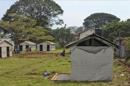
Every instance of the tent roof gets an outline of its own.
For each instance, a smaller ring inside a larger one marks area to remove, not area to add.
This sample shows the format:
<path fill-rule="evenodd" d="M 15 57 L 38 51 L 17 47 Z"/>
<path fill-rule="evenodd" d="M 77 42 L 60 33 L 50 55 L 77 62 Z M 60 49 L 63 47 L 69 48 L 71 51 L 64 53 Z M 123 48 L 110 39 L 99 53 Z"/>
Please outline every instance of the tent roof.
<path fill-rule="evenodd" d="M 20 44 L 20 45 L 27 44 L 32 45 L 36 45 L 36 43 L 29 41 L 25 41 L 21 43 Z"/>
<path fill-rule="evenodd" d="M 47 43 L 52 44 L 56 44 L 50 41 L 44 41 Z"/>
<path fill-rule="evenodd" d="M 44 42 L 38 44 L 40 44 L 45 43 L 53 45 L 56 43 L 50 41 L 46 41 Z"/>
<path fill-rule="evenodd" d="M 92 34 L 88 36 L 78 40 L 70 43 L 66 45 L 66 48 L 68 48 L 72 46 L 76 46 L 80 43 L 84 41 L 88 40 L 92 38 L 94 38 L 109 46 L 113 46 L 118 48 L 118 45 L 117 45 L 110 41 L 96 34 Z"/>
<path fill-rule="evenodd" d="M 0 43 L 0 44 L 4 42 L 8 43 L 9 45 L 13 46 L 13 44 L 5 40 L 1 40 Z"/>

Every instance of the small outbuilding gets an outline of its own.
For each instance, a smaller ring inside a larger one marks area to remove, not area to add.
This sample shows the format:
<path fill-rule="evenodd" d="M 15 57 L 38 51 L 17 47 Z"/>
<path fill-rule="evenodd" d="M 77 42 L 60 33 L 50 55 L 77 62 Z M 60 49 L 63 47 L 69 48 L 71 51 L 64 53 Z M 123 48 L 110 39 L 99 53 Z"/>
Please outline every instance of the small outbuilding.
<path fill-rule="evenodd" d="M 50 41 L 47 41 L 37 44 L 37 51 L 50 51 L 55 50 L 55 43 L 54 43 Z"/>
<path fill-rule="evenodd" d="M 20 42 L 19 49 L 19 50 L 24 52 L 29 51 L 36 51 L 36 43 L 29 41 L 25 41 L 21 43 Z"/>
<path fill-rule="evenodd" d="M 4 41 L 0 41 L 0 58 L 6 58 L 12 56 L 13 48 L 13 44 L 10 43 L 10 42 L 3 40 Z"/>
<path fill-rule="evenodd" d="M 67 48 L 70 47 L 71 47 L 71 57 L 72 67 L 71 71 L 70 78 L 72 81 L 111 81 L 112 79 L 112 69 L 113 63 L 114 51 L 113 47 L 118 47 L 117 45 L 109 41 L 102 37 L 95 34 L 92 34 L 88 36 L 71 43 L 66 46 Z"/>
<path fill-rule="evenodd" d="M 1 38 L 0 41 L 6 41 L 13 45 L 12 48 L 14 51 L 14 44 L 15 46 L 14 41 L 11 40 L 13 39 L 7 38 Z"/>
<path fill-rule="evenodd" d="M 121 59 L 125 59 L 130 57 L 130 37 L 123 37 L 125 38 L 121 37 L 117 37 L 114 41 L 118 46 L 119 44 L 119 47 L 120 48 L 116 49 L 116 53 L 115 53 L 117 57 Z"/>
<path fill-rule="evenodd" d="M 117 37 L 114 41 L 118 46 L 119 44 L 119 48 L 117 49 L 116 50 L 115 54 L 118 58 L 122 58 L 122 59 L 126 57 L 126 49 L 124 41 L 125 40 L 121 37 Z"/>

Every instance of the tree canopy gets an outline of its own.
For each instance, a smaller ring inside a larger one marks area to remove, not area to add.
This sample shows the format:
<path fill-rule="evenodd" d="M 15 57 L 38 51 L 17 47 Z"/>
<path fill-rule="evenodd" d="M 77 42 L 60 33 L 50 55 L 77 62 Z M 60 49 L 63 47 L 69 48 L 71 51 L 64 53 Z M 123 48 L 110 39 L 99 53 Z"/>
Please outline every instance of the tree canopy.
<path fill-rule="evenodd" d="M 16 44 L 18 44 L 23 41 L 28 40 L 35 42 L 52 41 L 54 41 L 55 38 L 52 35 L 51 29 L 49 29 L 51 25 L 55 24 L 59 24 L 64 22 L 62 20 L 58 18 L 58 15 L 63 14 L 63 11 L 61 7 L 56 3 L 52 0 L 20 0 L 10 7 L 10 8 L 6 13 L 2 19 L 2 22 L 0 22 L 0 26 L 4 28 L 11 33 L 11 36 L 13 40 L 14 40 Z"/>
<path fill-rule="evenodd" d="M 75 40 L 75 37 L 71 30 L 72 30 L 72 27 L 67 27 L 69 28 L 63 27 L 59 28 L 53 30 L 53 35 L 60 46 L 63 47 L 67 44 Z"/>
<path fill-rule="evenodd" d="M 13 19 L 15 16 L 12 15 L 15 13 L 18 15 L 20 15 L 30 17 L 36 20 L 37 21 L 37 25 L 44 26 L 42 27 L 47 27 L 47 29 L 49 25 L 50 26 L 54 24 L 59 24 L 63 22 L 62 20 L 58 18 L 58 15 L 63 14 L 63 11 L 61 7 L 56 3 L 52 0 L 21 0 L 17 1 L 14 5 L 12 5 L 3 18 L 3 20 L 9 21 Z"/>
<path fill-rule="evenodd" d="M 123 21 L 119 22 L 121 21 L 115 21 L 117 22 L 112 22 L 108 24 L 103 26 L 104 34 L 104 36 L 112 40 L 116 38 L 117 37 L 130 37 L 130 21 Z"/>
<path fill-rule="evenodd" d="M 117 17 L 111 14 L 105 13 L 96 13 L 92 14 L 86 18 L 84 19 L 84 23 L 83 24 L 85 28 L 86 29 L 99 28 L 100 28 L 104 25 L 109 23 L 113 21 L 117 21 L 121 20 Z"/>
<path fill-rule="evenodd" d="M 9 31 L 11 34 L 12 39 L 14 40 L 16 44 L 18 44 L 23 41 L 28 40 L 30 40 L 34 42 L 40 42 L 48 40 L 53 41 L 54 41 L 54 37 L 52 37 L 49 31 L 40 26 L 36 26 L 36 20 L 29 18 L 24 16 L 24 17 L 19 16 L 15 16 L 15 19 L 11 21 L 2 21 L 0 24 L 0 26 L 5 28 L 5 30 Z"/>

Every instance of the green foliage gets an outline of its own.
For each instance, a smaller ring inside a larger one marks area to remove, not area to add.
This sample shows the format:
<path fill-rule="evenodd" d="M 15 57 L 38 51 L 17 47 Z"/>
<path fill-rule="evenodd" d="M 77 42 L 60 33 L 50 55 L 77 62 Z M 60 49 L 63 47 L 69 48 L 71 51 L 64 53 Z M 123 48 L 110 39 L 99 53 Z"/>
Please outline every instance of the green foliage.
<path fill-rule="evenodd" d="M 20 0 L 10 7 L 10 8 L 6 13 L 2 19 L 3 20 L 0 24 L 0 25 L 12 34 L 12 39 L 16 42 L 14 43 L 18 44 L 23 41 L 28 40 L 30 40 L 36 42 L 50 41 L 54 41 L 54 37 L 51 34 L 51 29 L 48 27 L 54 24 L 60 24 L 64 22 L 58 18 L 58 15 L 63 14 L 63 11 L 59 5 L 52 0 Z"/>
<path fill-rule="evenodd" d="M 62 22 L 63 21 L 59 19 L 58 16 L 58 15 L 63 14 L 63 11 L 59 5 L 52 0 L 20 0 L 18 1 L 13 5 L 11 7 L 7 12 L 3 18 L 3 20 L 9 21 L 13 19 L 14 17 L 15 16 L 10 16 L 15 13 L 18 15 L 20 15 L 30 17 L 36 20 L 37 22 L 38 27 L 39 25 L 45 27 L 47 27 L 54 24 L 54 23 L 58 24 Z"/>
<path fill-rule="evenodd" d="M 75 38 L 73 34 L 72 35 L 71 30 L 72 29 L 63 27 L 61 28 L 60 28 L 53 30 L 53 36 L 55 37 L 56 41 L 58 41 L 61 47 L 63 47 L 70 42 L 73 42 L 71 41 L 75 40 Z"/>
<path fill-rule="evenodd" d="M 3 21 L 0 23 L 0 27 L 1 26 L 7 30 L 8 31 L 12 33 L 12 39 L 16 42 L 14 43 L 18 44 L 23 41 L 28 40 L 36 42 L 41 42 L 49 40 L 50 41 L 54 41 L 54 37 L 52 37 L 49 31 L 40 26 L 36 26 L 36 22 L 37 24 L 36 20 L 32 19 L 28 17 L 15 15 L 15 18 L 11 21 Z"/>
<path fill-rule="evenodd" d="M 117 37 L 130 37 L 130 22 L 128 21 L 122 21 L 120 22 L 113 22 L 103 26 L 104 34 L 104 36 L 112 40 L 116 38 Z"/>
<path fill-rule="evenodd" d="M 47 30 L 42 28 L 42 27 L 37 26 L 33 28 L 29 28 L 25 30 L 26 35 L 24 36 L 28 38 L 26 39 L 36 42 L 51 41 L 54 41 L 54 37 L 51 36 Z"/>
<path fill-rule="evenodd" d="M 130 37 L 126 37 L 122 40 L 125 40 L 123 41 L 125 45 L 127 50 L 130 50 Z"/>
<path fill-rule="evenodd" d="M 100 28 L 104 25 L 113 21 L 117 21 L 121 20 L 117 17 L 111 14 L 105 13 L 93 13 L 95 14 L 91 14 L 90 16 L 85 19 L 84 20 L 83 26 L 84 25 L 86 29 L 99 28 Z"/>

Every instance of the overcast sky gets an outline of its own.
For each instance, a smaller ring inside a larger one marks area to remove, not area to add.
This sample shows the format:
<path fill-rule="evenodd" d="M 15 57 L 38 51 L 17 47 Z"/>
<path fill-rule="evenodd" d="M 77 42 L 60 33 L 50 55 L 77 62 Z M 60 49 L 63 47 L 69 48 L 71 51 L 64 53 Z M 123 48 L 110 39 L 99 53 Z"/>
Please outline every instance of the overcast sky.
<path fill-rule="evenodd" d="M 130 1 L 128 0 L 55 0 L 62 8 L 64 10 L 64 14 L 61 17 L 64 21 L 67 26 L 82 26 L 83 20 L 88 16 L 93 13 L 102 12 L 106 13 L 110 13 L 117 16 L 118 17 L 122 19 L 120 20 L 125 20 L 129 18 L 130 18 Z M 6 11 L 16 0 L 0 0 L 0 19 Z"/>

